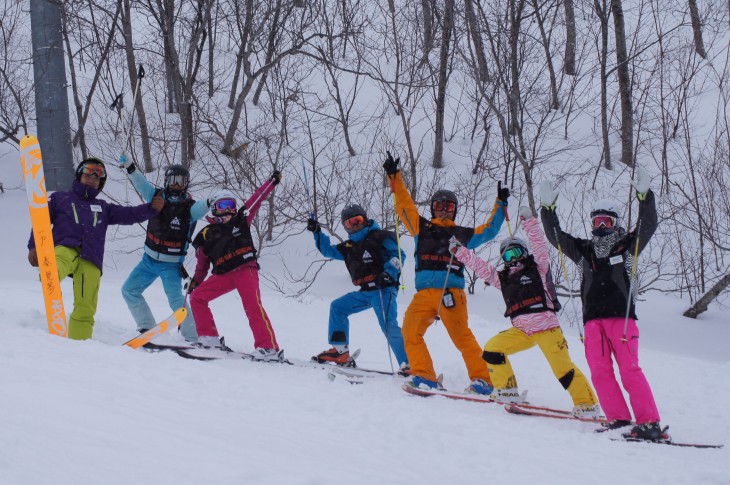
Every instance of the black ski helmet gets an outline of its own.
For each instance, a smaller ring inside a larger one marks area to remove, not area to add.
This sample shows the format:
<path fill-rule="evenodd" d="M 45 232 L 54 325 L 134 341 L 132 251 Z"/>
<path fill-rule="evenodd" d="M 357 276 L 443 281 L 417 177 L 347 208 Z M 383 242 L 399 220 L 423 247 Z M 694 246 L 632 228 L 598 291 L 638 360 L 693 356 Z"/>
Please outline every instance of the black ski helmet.
<path fill-rule="evenodd" d="M 92 164 L 101 165 L 104 169 L 105 175 L 99 179 L 99 185 L 98 190 L 102 191 L 105 185 L 107 178 L 105 165 L 103 161 L 97 158 L 93 157 L 89 157 L 81 161 L 78 165 L 75 171 L 75 180 L 80 181 L 81 176 L 83 167 L 88 164 Z"/>
<path fill-rule="evenodd" d="M 435 217 L 433 206 L 434 202 L 439 201 L 446 201 L 453 202 L 455 205 L 454 215 L 455 217 L 458 209 L 458 200 L 456 194 L 452 191 L 444 189 L 435 191 L 431 199 L 431 214 L 432 218 Z"/>
<path fill-rule="evenodd" d="M 164 178 L 164 187 L 167 195 L 174 197 L 181 197 L 186 193 L 189 183 L 190 175 L 188 169 L 181 165 L 177 164 L 169 166 L 165 171 Z M 182 177 L 182 182 L 184 183 L 178 184 L 184 186 L 182 191 L 173 190 L 170 186 L 173 182 L 173 177 Z"/>
<path fill-rule="evenodd" d="M 350 203 L 345 206 L 341 212 L 341 223 L 348 219 L 356 216 L 361 214 L 367 221 L 367 214 L 364 208 L 358 204 Z"/>

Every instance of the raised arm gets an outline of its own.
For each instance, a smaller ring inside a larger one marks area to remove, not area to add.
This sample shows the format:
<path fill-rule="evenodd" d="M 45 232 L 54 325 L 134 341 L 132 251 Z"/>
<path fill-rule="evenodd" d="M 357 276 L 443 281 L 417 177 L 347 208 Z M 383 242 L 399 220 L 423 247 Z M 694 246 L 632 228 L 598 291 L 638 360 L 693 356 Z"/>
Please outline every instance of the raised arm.
<path fill-rule="evenodd" d="M 261 185 L 245 203 L 244 206 L 248 212 L 247 223 L 250 225 L 255 217 L 263 201 L 267 199 L 272 192 L 273 192 L 281 177 L 280 171 L 275 173 Z"/>
<path fill-rule="evenodd" d="M 415 237 L 419 234 L 420 217 L 416 206 L 403 180 L 399 167 L 400 159 L 398 158 L 394 159 L 391 154 L 387 151 L 387 158 L 383 166 L 386 172 L 391 190 L 395 197 L 396 213 L 410 234 Z"/>
<path fill-rule="evenodd" d="M 488 262 L 480 258 L 464 246 L 460 246 L 454 256 L 468 268 L 474 271 L 475 274 L 486 282 L 498 289 L 502 287 L 495 267 Z"/>

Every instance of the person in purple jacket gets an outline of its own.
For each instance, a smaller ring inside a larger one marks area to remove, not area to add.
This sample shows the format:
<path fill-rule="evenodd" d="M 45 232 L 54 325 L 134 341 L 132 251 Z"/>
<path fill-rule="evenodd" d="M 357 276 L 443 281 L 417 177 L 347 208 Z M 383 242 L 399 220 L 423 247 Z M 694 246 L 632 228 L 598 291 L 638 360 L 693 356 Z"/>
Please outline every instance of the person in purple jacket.
<path fill-rule="evenodd" d="M 74 307 L 69 319 L 68 336 L 73 339 L 84 340 L 92 337 L 102 270 L 106 232 L 109 225 L 130 225 L 143 222 L 157 215 L 164 205 L 164 199 L 158 195 L 150 203 L 129 207 L 112 204 L 96 198 L 105 185 L 107 177 L 104 163 L 96 158 L 86 158 L 77 166 L 71 190 L 56 192 L 50 195 L 48 203 L 60 281 L 72 275 L 74 292 Z M 28 245 L 29 250 L 28 259 L 32 266 L 38 267 L 38 258 L 32 232 Z"/>

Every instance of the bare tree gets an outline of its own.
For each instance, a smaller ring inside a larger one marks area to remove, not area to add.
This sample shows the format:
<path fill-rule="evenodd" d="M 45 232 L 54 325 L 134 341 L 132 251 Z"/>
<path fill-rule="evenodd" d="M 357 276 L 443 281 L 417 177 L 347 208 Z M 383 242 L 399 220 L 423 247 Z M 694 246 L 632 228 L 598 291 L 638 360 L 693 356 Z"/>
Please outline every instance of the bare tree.
<path fill-rule="evenodd" d="M 573 0 L 563 0 L 566 29 L 566 39 L 564 59 L 564 65 L 563 69 L 565 74 L 570 75 L 576 75 L 576 43 L 577 36 L 576 31 L 575 14 Z"/>
<path fill-rule="evenodd" d="M 448 71 L 450 62 L 449 52 L 452 33 L 454 28 L 454 0 L 445 0 L 444 7 L 441 35 L 441 42 L 438 71 L 437 92 L 435 103 L 435 130 L 434 153 L 432 163 L 433 168 L 443 168 L 443 160 L 444 123 L 446 96 L 446 91 L 449 75 Z"/>
<path fill-rule="evenodd" d="M 616 68 L 621 104 L 621 124 L 622 162 L 628 166 L 633 166 L 634 162 L 633 155 L 634 131 L 633 108 L 633 103 L 632 99 L 633 93 L 630 73 L 629 72 L 629 59 L 627 51 L 625 25 L 622 0 L 611 0 L 611 11 L 613 16 L 617 63 Z"/>
<path fill-rule="evenodd" d="M 696 53 L 705 60 L 706 54 L 702 34 L 702 27 L 700 15 L 696 0 L 688 0 L 690 15 L 694 38 L 694 44 Z"/>

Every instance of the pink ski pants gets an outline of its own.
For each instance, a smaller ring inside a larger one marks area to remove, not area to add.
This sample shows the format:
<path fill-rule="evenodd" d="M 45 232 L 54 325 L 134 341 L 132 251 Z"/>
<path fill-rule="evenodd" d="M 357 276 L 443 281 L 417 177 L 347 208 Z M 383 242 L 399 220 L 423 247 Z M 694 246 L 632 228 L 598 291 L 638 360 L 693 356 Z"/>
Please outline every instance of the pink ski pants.
<path fill-rule="evenodd" d="M 614 373 L 612 354 L 616 361 L 623 386 L 627 391 L 637 424 L 657 422 L 660 418 L 651 389 L 638 361 L 639 332 L 635 319 L 629 319 L 625 342 L 623 339 L 625 319 L 618 317 L 589 320 L 585 325 L 585 349 L 587 361 L 591 372 L 591 378 L 602 408 L 608 420 L 631 420 L 631 414 Z"/>
<path fill-rule="evenodd" d="M 272 325 L 262 305 L 259 284 L 258 269 L 253 266 L 242 266 L 227 273 L 219 275 L 213 274 L 191 293 L 190 298 L 191 308 L 195 318 L 198 336 L 219 336 L 209 303 L 213 300 L 233 290 L 237 290 L 242 300 L 244 310 L 248 318 L 250 327 L 254 336 L 254 348 L 274 349 L 279 350 Z"/>

